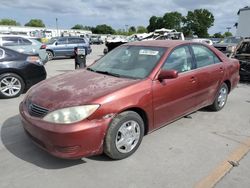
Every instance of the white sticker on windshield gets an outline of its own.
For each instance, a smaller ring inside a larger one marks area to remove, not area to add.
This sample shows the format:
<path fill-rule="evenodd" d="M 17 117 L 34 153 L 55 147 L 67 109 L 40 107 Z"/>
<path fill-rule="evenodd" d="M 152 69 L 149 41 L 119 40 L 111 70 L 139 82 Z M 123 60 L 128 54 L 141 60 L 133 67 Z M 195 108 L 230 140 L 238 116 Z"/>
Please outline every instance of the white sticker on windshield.
<path fill-rule="evenodd" d="M 150 50 L 146 49 L 142 49 L 139 51 L 139 55 L 149 55 L 154 56 L 158 55 L 159 51 Z"/>

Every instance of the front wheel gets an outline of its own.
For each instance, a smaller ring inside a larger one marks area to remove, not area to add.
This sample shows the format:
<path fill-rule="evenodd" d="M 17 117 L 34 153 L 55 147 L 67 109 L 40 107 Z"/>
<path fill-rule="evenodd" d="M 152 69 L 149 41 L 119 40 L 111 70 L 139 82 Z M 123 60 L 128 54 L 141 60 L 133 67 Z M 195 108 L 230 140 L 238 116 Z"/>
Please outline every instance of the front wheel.
<path fill-rule="evenodd" d="M 220 88 L 217 94 L 213 104 L 210 106 L 209 106 L 211 110 L 216 111 L 218 111 L 222 109 L 225 105 L 227 101 L 228 93 L 228 87 L 226 83 L 223 83 Z"/>
<path fill-rule="evenodd" d="M 17 97 L 24 92 L 25 85 L 22 78 L 16 74 L 12 73 L 6 73 L 1 75 L 0 76 L 0 97 L 3 98 L 12 98 Z"/>
<path fill-rule="evenodd" d="M 140 144 L 142 140 L 144 133 L 144 123 L 140 115 L 135 112 L 131 111 L 126 111 L 116 116 L 111 123 L 106 136 L 104 146 L 104 151 L 106 155 L 113 159 L 122 159 L 127 157 L 131 155 L 136 151 Z"/>

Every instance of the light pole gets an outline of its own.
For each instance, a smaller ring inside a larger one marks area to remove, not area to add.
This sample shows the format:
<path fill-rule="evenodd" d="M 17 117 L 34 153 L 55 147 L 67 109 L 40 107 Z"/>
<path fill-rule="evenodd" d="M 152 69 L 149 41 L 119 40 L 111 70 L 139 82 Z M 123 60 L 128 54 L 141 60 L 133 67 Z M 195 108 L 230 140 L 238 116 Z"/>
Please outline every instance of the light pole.
<path fill-rule="evenodd" d="M 226 32 L 230 32 L 231 27 L 226 27 L 226 28 L 228 31 Z"/>
<path fill-rule="evenodd" d="M 128 25 L 127 24 L 125 25 L 126 31 L 127 33 L 128 31 Z"/>
<path fill-rule="evenodd" d="M 58 27 L 58 18 L 56 18 L 56 26 L 57 32 L 57 36 L 59 36 Z"/>

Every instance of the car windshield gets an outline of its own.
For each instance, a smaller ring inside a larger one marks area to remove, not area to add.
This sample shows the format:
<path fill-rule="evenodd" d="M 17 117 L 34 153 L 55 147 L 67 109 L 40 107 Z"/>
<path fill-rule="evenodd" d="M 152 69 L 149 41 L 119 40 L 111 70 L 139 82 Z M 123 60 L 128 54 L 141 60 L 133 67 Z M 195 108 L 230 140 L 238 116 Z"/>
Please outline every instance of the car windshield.
<path fill-rule="evenodd" d="M 225 44 L 231 43 L 235 43 L 235 44 L 239 43 L 241 39 L 239 38 L 229 37 L 231 38 L 226 38 L 222 39 L 219 43 L 227 43 Z"/>
<path fill-rule="evenodd" d="M 122 46 L 113 50 L 106 55 L 88 68 L 88 70 L 105 74 L 107 74 L 119 77 L 124 77 L 138 79 L 142 79 L 146 77 L 151 73 L 153 69 L 157 64 L 166 50 L 166 48 L 160 47 L 155 47 L 133 46 Z"/>
<path fill-rule="evenodd" d="M 48 44 L 52 44 L 58 39 L 56 38 L 52 38 L 46 43 Z"/>

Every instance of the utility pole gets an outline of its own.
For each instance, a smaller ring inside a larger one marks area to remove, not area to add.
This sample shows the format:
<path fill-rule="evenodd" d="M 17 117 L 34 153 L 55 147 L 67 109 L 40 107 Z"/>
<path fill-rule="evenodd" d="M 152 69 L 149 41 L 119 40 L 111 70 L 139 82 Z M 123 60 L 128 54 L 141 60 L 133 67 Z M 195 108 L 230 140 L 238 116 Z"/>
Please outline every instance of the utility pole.
<path fill-rule="evenodd" d="M 231 27 L 226 27 L 226 28 L 228 31 L 226 32 L 230 32 Z"/>
<path fill-rule="evenodd" d="M 57 36 L 59 36 L 58 27 L 58 18 L 56 18 L 56 26 L 57 32 Z"/>

